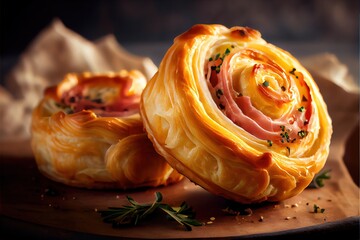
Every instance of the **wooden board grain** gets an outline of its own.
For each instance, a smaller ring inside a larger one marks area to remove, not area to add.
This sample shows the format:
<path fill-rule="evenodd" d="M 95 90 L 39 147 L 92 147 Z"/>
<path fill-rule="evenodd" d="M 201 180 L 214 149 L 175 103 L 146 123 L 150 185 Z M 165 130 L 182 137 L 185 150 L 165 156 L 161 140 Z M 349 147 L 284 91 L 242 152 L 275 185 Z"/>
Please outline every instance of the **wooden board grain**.
<path fill-rule="evenodd" d="M 240 205 L 209 193 L 186 179 L 177 184 L 155 188 L 146 188 L 128 191 L 109 190 L 105 191 L 82 189 L 70 187 L 49 180 L 39 173 L 34 159 L 30 158 L 3 157 L 1 159 L 1 207 L 2 225 L 8 227 L 13 233 L 22 223 L 28 229 L 44 235 L 48 234 L 51 238 L 68 239 L 72 238 L 79 239 L 80 234 L 86 234 L 88 240 L 89 236 L 105 238 L 117 237 L 143 239 L 227 238 L 254 236 L 269 236 L 275 234 L 285 235 L 297 230 L 304 231 L 311 228 L 320 229 L 329 225 L 340 224 L 359 215 L 358 187 L 352 181 L 343 163 L 335 159 L 329 159 L 325 168 L 332 169 L 331 179 L 327 181 L 325 187 L 318 189 L 306 189 L 302 194 L 282 202 L 251 205 Z M 96 210 L 105 209 L 110 206 L 121 206 L 127 203 L 125 196 L 129 195 L 139 202 L 153 202 L 155 191 L 160 191 L 163 195 L 163 202 L 178 207 L 184 200 L 196 211 L 198 220 L 204 222 L 204 226 L 194 227 L 191 232 L 187 231 L 175 222 L 165 219 L 162 215 L 158 215 L 134 227 L 114 228 L 109 224 L 104 223 Z M 234 209 L 240 209 L 251 208 L 251 215 L 230 215 L 222 210 L 230 206 Z M 313 213 L 314 204 L 325 209 L 325 213 Z"/>

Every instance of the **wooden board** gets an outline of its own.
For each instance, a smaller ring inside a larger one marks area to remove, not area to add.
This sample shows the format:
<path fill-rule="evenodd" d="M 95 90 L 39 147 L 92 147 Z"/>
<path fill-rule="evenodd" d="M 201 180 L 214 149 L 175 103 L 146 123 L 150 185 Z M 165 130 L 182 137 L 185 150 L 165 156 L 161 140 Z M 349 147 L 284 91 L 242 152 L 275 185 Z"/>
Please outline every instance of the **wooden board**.
<path fill-rule="evenodd" d="M 4 155 L 1 159 L 1 225 L 3 234 L 49 237 L 49 239 L 93 239 L 109 239 L 116 237 L 145 239 L 150 238 L 154 239 L 219 238 L 274 236 L 303 235 L 308 232 L 312 234 L 330 234 L 334 231 L 345 231 L 349 234 L 357 234 L 359 217 L 359 202 L 358 197 L 359 189 L 353 182 L 344 164 L 340 161 L 330 158 L 325 168 L 330 168 L 332 178 L 326 181 L 325 187 L 318 189 L 306 189 L 302 194 L 282 202 L 253 205 L 246 206 L 234 203 L 209 193 L 186 179 L 180 183 L 169 186 L 156 188 L 150 188 L 128 191 L 105 191 L 81 189 L 66 186 L 47 179 L 39 173 L 33 158 L 5 157 Z M 121 206 L 127 203 L 125 196 L 129 195 L 139 202 L 153 202 L 155 191 L 160 191 L 163 195 L 163 202 L 176 206 L 180 205 L 182 201 L 186 201 L 197 212 L 197 219 L 206 224 L 200 227 L 194 227 L 191 232 L 185 230 L 175 222 L 167 220 L 160 215 L 146 221 L 136 227 L 112 228 L 111 224 L 104 223 L 96 209 L 105 209 L 110 206 Z M 230 215 L 222 210 L 230 206 L 238 209 L 251 208 L 251 215 Z M 313 213 L 314 204 L 325 209 L 325 213 Z M 47 194 L 47 189 L 53 190 L 55 194 Z M 210 221 L 213 216 L 216 220 Z"/>

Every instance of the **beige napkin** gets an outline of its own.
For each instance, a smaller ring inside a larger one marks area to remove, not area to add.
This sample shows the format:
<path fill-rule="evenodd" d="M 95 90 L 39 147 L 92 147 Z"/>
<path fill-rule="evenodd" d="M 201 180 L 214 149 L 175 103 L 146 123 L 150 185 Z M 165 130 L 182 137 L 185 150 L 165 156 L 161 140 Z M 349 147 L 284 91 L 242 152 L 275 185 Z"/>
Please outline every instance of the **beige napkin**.
<path fill-rule="evenodd" d="M 150 58 L 144 57 L 136 56 L 128 52 L 118 43 L 113 35 L 106 36 L 95 42 L 88 41 L 81 36 L 67 28 L 63 24 L 60 20 L 56 19 L 37 36 L 26 50 L 20 57 L 18 62 L 12 70 L 7 75 L 5 81 L 5 88 L 0 86 L 0 154 L 12 155 L 31 156 L 28 140 L 30 135 L 29 129 L 32 110 L 42 97 L 44 89 L 48 86 L 56 84 L 61 81 L 66 73 L 73 72 L 81 72 L 85 71 L 96 72 L 118 71 L 122 69 L 130 70 L 135 69 L 140 70 L 149 80 L 157 70 L 156 66 Z"/>
<path fill-rule="evenodd" d="M 358 86 L 349 72 L 348 67 L 341 63 L 335 55 L 328 53 L 323 53 L 301 59 L 302 64 L 309 70 L 319 87 L 320 91 L 324 98 L 333 124 L 333 132 L 330 150 L 330 158 L 337 159 L 342 159 L 344 155 L 346 140 L 359 122 L 359 95 L 360 91 Z M 354 159 L 354 161 L 358 161 L 358 159 Z"/>

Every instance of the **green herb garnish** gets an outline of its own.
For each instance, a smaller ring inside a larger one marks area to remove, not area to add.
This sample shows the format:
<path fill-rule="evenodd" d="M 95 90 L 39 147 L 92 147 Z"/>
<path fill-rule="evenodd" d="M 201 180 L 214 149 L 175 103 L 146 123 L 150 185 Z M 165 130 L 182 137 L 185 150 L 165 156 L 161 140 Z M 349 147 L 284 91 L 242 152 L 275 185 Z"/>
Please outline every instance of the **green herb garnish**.
<path fill-rule="evenodd" d="M 285 138 L 286 142 L 290 142 L 290 135 L 289 137 L 288 132 L 283 132 L 285 133 L 280 133 L 280 135 L 284 140 Z"/>
<path fill-rule="evenodd" d="M 160 210 L 168 215 L 166 216 L 176 221 L 181 225 L 185 227 L 185 230 L 190 231 L 192 230 L 192 226 L 202 226 L 202 223 L 195 219 L 195 212 L 184 201 L 179 208 L 174 208 L 167 204 L 161 203 L 162 199 L 162 194 L 159 192 L 155 192 L 155 202 L 148 204 L 141 204 L 137 202 L 131 197 L 127 196 L 127 200 L 129 201 L 130 205 L 125 205 L 122 207 L 110 207 L 106 210 L 102 210 L 98 211 L 101 215 L 104 222 L 113 224 L 113 227 L 117 227 L 129 225 L 137 226 L 139 222 L 143 220 L 148 216 Z"/>
<path fill-rule="evenodd" d="M 320 208 L 318 205 L 314 204 L 313 208 L 313 212 L 316 213 L 324 213 L 325 209 L 324 208 Z"/>
<path fill-rule="evenodd" d="M 331 178 L 330 173 L 331 170 L 329 169 L 327 170 L 325 170 L 315 175 L 312 181 L 309 185 L 308 188 L 320 188 L 324 186 L 324 180 L 330 179 Z"/>
<path fill-rule="evenodd" d="M 302 130 L 298 132 L 298 136 L 301 138 L 303 138 L 307 136 L 308 132 L 304 130 Z"/>
<path fill-rule="evenodd" d="M 216 53 L 215 60 L 219 59 L 220 55 L 220 53 L 218 53 L 217 55 Z"/>
<path fill-rule="evenodd" d="M 222 95 L 223 95 L 223 91 L 221 89 L 217 89 L 216 91 L 216 95 L 219 100 Z"/>
<path fill-rule="evenodd" d="M 218 72 L 219 74 L 220 70 L 221 65 L 217 66 L 216 66 L 215 70 L 217 74 Z"/>
<path fill-rule="evenodd" d="M 297 68 L 293 68 L 289 73 L 293 75 L 297 78 L 298 78 L 298 75 L 297 77 L 295 73 L 296 69 Z"/>
<path fill-rule="evenodd" d="M 262 85 L 265 87 L 269 87 L 269 85 L 270 85 L 268 81 L 265 80 Z"/>
<path fill-rule="evenodd" d="M 228 47 L 225 51 L 224 56 L 228 55 L 230 53 L 230 49 Z"/>
<path fill-rule="evenodd" d="M 300 106 L 302 107 L 298 108 L 299 113 L 300 112 L 304 112 L 305 108 L 304 106 Z"/>
<path fill-rule="evenodd" d="M 267 140 L 268 145 L 270 148 L 273 144 L 274 143 L 270 140 Z"/>
<path fill-rule="evenodd" d="M 214 58 L 212 57 L 209 58 L 209 61 L 215 61 L 219 59 L 221 60 L 221 63 L 219 65 L 215 66 L 211 66 L 211 69 L 216 71 L 216 73 L 219 73 L 224 59 L 230 52 L 230 49 L 228 48 L 227 47 L 225 51 L 222 55 L 219 53 L 217 53 Z"/>

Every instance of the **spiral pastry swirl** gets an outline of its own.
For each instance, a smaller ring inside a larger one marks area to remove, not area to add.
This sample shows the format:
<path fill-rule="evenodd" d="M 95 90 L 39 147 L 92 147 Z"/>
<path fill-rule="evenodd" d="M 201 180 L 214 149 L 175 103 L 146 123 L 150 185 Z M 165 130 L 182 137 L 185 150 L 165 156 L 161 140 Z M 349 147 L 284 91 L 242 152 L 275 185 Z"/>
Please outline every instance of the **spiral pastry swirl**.
<path fill-rule="evenodd" d="M 178 182 L 184 177 L 168 165 L 163 157 L 157 154 L 145 133 L 139 113 L 139 104 L 141 93 L 147 82 L 145 78 L 141 72 L 134 70 L 129 72 L 124 70 L 116 73 L 99 74 L 91 73 L 75 74 L 69 73 L 57 86 L 46 88 L 44 97 L 32 113 L 31 138 L 31 144 L 37 165 L 41 173 L 53 180 L 72 186 L 90 188 L 114 188 L 125 189 L 141 187 L 153 187 Z"/>
<path fill-rule="evenodd" d="M 251 28 L 238 26 L 230 28 L 220 25 L 195 25 L 191 29 L 175 38 L 174 42 L 162 60 L 159 70 L 146 86 L 141 99 L 140 110 L 146 130 L 156 149 L 173 167 L 193 181 L 213 193 L 243 203 L 284 200 L 300 193 L 306 188 L 313 178 L 323 167 L 327 159 L 332 132 L 332 124 L 324 101 L 316 83 L 307 70 L 289 53 L 265 41 L 259 32 Z"/>

